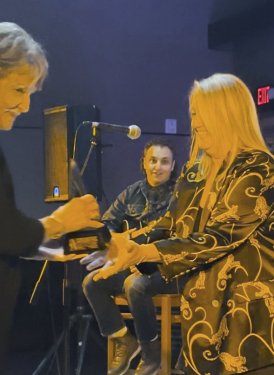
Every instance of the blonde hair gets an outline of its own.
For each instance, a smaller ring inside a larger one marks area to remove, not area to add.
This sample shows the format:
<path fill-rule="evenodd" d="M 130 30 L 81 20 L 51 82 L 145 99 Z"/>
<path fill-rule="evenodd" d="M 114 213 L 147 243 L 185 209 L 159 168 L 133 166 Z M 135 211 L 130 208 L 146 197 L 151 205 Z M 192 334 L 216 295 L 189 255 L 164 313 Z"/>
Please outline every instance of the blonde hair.
<path fill-rule="evenodd" d="M 251 94 L 247 86 L 237 77 L 231 74 L 224 74 L 218 73 L 199 81 L 195 81 L 189 95 L 190 113 L 193 106 L 198 113 L 203 123 L 213 140 L 214 145 L 221 150 L 226 141 L 229 151 L 225 161 L 226 165 L 225 170 L 220 177 L 224 176 L 227 169 L 231 165 L 237 154 L 241 150 L 250 150 L 254 149 L 263 151 L 271 154 L 264 141 L 260 128 L 255 104 Z M 200 177 L 206 178 L 210 170 L 212 163 L 212 158 L 203 151 L 199 149 L 196 138 L 195 133 L 192 131 L 192 141 L 188 166 L 190 167 L 199 159 L 199 165 Z"/>
<path fill-rule="evenodd" d="M 0 22 L 0 77 L 3 77 L 11 71 L 16 69 L 25 64 L 26 64 L 35 70 L 37 76 L 36 85 L 37 90 L 41 89 L 44 80 L 47 75 L 48 69 L 48 63 L 46 57 L 45 52 L 39 43 L 36 42 L 26 31 L 16 24 L 11 22 Z"/>

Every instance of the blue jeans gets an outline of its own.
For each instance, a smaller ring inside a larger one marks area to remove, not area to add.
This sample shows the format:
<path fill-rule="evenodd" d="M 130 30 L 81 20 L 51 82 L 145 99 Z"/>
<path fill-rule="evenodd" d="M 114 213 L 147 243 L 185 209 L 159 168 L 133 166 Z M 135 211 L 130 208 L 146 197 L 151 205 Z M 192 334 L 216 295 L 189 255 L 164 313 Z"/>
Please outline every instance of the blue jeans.
<path fill-rule="evenodd" d="M 160 272 L 157 271 L 150 275 L 131 274 L 130 270 L 126 270 L 115 275 L 107 279 L 94 282 L 92 278 L 94 274 L 90 274 L 84 279 L 83 286 L 84 293 L 90 305 L 93 310 L 99 326 L 100 331 L 103 336 L 108 336 L 125 327 L 125 323 L 118 307 L 115 303 L 113 297 L 120 294 L 125 293 L 128 301 L 129 307 L 134 319 L 134 325 L 137 338 L 140 342 L 152 340 L 157 334 L 157 326 L 156 313 L 152 297 L 157 294 L 180 294 L 185 281 L 183 277 L 176 279 L 168 283 L 162 278 Z"/>

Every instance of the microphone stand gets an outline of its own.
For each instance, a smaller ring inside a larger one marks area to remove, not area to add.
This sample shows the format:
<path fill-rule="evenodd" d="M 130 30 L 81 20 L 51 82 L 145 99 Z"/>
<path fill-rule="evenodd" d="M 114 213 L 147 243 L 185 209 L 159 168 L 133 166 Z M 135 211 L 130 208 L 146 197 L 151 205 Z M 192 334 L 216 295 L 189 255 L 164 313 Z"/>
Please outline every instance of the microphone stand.
<path fill-rule="evenodd" d="M 92 152 L 94 148 L 98 145 L 97 137 L 97 133 L 98 133 L 97 127 L 93 127 L 91 128 L 92 132 L 92 135 L 90 143 L 90 147 L 87 154 L 86 158 L 81 169 L 80 173 L 81 177 L 83 175 L 86 168 Z"/>
<path fill-rule="evenodd" d="M 58 370 L 58 375 L 71 375 L 70 337 L 71 329 L 76 323 L 78 324 L 77 339 L 77 366 L 74 372 L 75 375 L 81 375 L 89 328 L 92 318 L 92 314 L 84 314 L 83 297 L 83 293 L 80 294 L 77 289 L 78 304 L 76 308 L 76 313 L 70 314 L 71 301 L 69 272 L 68 263 L 64 262 L 64 273 L 62 289 L 62 299 L 64 328 L 55 342 L 46 355 L 31 375 L 40 375 L 45 368 L 48 363 L 52 358 L 56 357 Z M 92 127 L 92 136 L 90 142 L 90 147 L 80 172 L 80 176 L 83 175 L 91 155 L 96 146 L 98 145 L 97 136 L 98 131 L 96 127 Z M 72 184 L 73 192 L 81 196 L 86 193 L 85 189 L 81 181 L 77 181 L 77 178 L 73 179 L 73 171 L 71 171 L 72 176 L 71 180 Z M 63 373 L 60 372 L 60 367 L 58 357 L 58 350 L 63 342 Z M 46 262 L 41 273 L 43 274 L 47 263 Z M 37 286 L 37 284 L 31 298 L 32 301 Z M 38 282 L 41 278 L 40 276 Z"/>

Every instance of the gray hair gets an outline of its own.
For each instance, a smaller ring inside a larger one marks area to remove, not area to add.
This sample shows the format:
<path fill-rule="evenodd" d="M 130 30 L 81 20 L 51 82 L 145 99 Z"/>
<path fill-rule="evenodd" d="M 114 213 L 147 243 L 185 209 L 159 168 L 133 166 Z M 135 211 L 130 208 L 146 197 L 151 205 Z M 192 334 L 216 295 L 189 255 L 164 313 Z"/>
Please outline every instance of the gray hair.
<path fill-rule="evenodd" d="M 37 71 L 37 75 L 36 90 L 41 90 L 43 82 L 47 75 L 48 69 L 48 64 L 45 52 L 40 44 L 35 41 L 26 31 L 15 23 L 7 22 L 0 22 L 0 77 L 5 76 L 9 71 L 14 70 L 24 64 L 27 64 L 32 67 Z"/>

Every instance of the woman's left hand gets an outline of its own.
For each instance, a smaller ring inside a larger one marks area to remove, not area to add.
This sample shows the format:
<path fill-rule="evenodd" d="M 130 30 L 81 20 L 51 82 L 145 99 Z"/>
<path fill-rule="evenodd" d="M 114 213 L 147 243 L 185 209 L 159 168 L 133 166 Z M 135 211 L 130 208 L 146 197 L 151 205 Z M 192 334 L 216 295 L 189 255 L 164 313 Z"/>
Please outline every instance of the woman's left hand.
<path fill-rule="evenodd" d="M 112 233 L 112 237 L 107 253 L 108 267 L 103 268 L 94 276 L 93 280 L 96 281 L 100 279 L 105 279 L 119 272 L 129 268 L 131 266 L 141 261 L 142 255 L 139 249 L 140 245 L 128 239 L 124 235 Z"/>
<path fill-rule="evenodd" d="M 128 239 L 122 234 L 117 234 L 113 233 L 111 241 L 107 252 L 108 266 L 101 269 L 96 274 L 93 279 L 95 281 L 102 279 L 105 279 L 121 271 L 125 270 L 134 265 L 147 261 L 158 261 L 160 258 L 158 252 L 156 248 L 153 244 L 147 245 L 140 245 L 135 242 Z"/>

